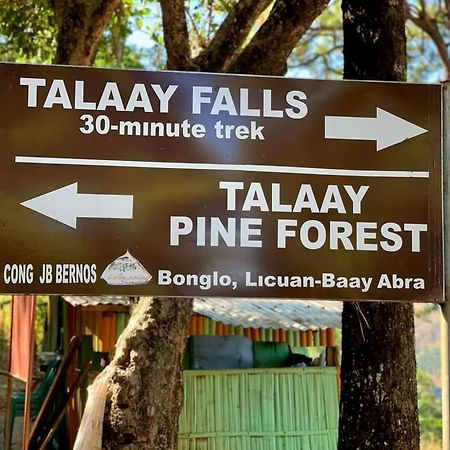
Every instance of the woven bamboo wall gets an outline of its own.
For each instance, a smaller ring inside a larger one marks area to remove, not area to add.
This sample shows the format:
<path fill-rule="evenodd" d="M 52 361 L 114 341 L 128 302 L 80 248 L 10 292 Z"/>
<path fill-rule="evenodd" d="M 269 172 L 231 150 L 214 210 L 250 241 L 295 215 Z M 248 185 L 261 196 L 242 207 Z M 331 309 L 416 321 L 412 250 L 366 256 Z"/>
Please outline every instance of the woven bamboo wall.
<path fill-rule="evenodd" d="M 206 371 L 185 371 L 185 399 L 180 421 L 179 450 L 336 450 L 338 419 L 338 397 L 337 370 L 333 368 L 305 368 L 301 369 L 265 369 Z"/>

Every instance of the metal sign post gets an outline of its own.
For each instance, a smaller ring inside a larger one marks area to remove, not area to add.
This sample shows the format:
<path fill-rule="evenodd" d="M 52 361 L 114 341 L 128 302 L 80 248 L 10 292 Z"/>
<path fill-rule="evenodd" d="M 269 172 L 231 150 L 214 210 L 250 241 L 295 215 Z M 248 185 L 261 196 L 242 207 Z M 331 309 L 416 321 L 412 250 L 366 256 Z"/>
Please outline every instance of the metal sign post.
<path fill-rule="evenodd" d="M 442 439 L 443 450 L 450 450 L 450 380 L 449 376 L 450 372 L 450 301 L 449 297 L 450 291 L 450 82 L 445 82 L 443 88 L 443 150 L 444 194 L 443 198 L 444 208 L 444 257 L 445 279 L 445 303 L 441 305 L 442 309 L 440 332 L 441 332 L 441 367 L 442 389 Z"/>

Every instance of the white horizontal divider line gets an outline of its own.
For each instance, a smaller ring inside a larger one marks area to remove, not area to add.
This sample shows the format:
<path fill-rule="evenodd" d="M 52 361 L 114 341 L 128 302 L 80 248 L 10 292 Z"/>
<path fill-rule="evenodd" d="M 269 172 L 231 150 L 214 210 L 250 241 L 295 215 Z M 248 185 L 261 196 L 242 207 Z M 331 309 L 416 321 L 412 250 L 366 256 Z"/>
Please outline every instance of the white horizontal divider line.
<path fill-rule="evenodd" d="M 275 173 L 320 175 L 331 176 L 370 177 L 403 178 L 429 178 L 429 172 L 423 171 L 403 171 L 362 170 L 318 168 L 287 166 L 259 165 L 233 164 L 199 163 L 166 162 L 148 161 L 75 158 L 38 157 L 20 156 L 16 156 L 15 163 L 62 165 L 91 166 L 108 167 L 142 168 L 165 169 L 198 170 L 233 171 Z"/>

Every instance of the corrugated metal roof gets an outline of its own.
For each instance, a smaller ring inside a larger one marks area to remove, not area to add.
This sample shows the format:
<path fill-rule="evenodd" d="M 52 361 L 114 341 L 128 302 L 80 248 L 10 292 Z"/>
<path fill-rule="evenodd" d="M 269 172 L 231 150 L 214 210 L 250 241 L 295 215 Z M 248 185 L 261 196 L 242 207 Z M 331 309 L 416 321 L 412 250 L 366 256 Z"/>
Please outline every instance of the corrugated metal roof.
<path fill-rule="evenodd" d="M 341 322 L 342 302 L 334 302 L 305 300 L 277 299 L 194 298 L 194 311 L 213 320 L 229 325 L 258 328 L 267 328 L 304 331 L 328 328 L 341 328 Z M 64 296 L 63 298 L 74 306 L 83 306 L 108 304 L 119 305 L 129 305 L 130 301 L 128 296 Z"/>
<path fill-rule="evenodd" d="M 126 296 L 63 296 L 64 299 L 73 306 L 84 306 L 107 305 L 130 305 L 130 297 Z"/>
<path fill-rule="evenodd" d="M 304 331 L 328 328 L 341 328 L 341 322 L 342 302 L 337 302 L 293 300 L 289 299 L 247 299 L 225 298 L 194 298 L 194 312 L 229 325 L 258 328 L 267 328 Z"/>

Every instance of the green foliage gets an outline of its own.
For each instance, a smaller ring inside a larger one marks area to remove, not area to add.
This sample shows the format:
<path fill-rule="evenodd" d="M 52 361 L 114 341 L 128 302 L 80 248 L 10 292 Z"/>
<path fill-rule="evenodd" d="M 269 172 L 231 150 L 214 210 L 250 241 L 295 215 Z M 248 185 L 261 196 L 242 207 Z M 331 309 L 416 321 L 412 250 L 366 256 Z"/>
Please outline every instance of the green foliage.
<path fill-rule="evenodd" d="M 187 9 L 188 25 L 192 49 L 194 56 L 207 47 L 220 25 L 225 18 L 227 14 L 237 2 L 237 0 L 223 0 L 219 1 L 207 0 L 190 0 Z"/>
<path fill-rule="evenodd" d="M 163 69 L 166 61 L 160 6 L 158 0 L 123 0 L 122 5 L 114 16 L 105 33 L 104 39 L 99 49 L 95 65 L 102 67 Z M 50 64 L 55 54 L 57 30 L 51 0 L 4 0 L 0 9 L 0 61 L 7 61 L 41 63 Z M 329 6 L 315 22 L 302 39 L 289 59 L 289 75 L 296 76 L 333 79 L 342 77 L 343 61 L 342 53 L 343 43 L 341 8 L 341 0 L 332 0 Z M 238 0 L 190 0 L 186 2 L 187 10 L 187 20 L 192 50 L 194 56 L 207 47 L 218 28 Z M 437 82 L 443 76 L 443 65 L 435 44 L 424 31 L 409 20 L 407 25 L 409 73 L 409 81 Z M 429 17 L 433 20 L 447 45 L 450 41 L 450 32 L 448 12 L 442 6 L 442 0 L 427 0 L 423 4 Z M 417 0 L 408 0 L 412 13 L 419 14 L 420 4 Z M 140 36 L 131 42 L 129 36 Z"/>
<path fill-rule="evenodd" d="M 416 356 L 417 360 L 418 367 L 425 372 L 429 374 L 440 374 L 441 357 L 440 350 L 437 346 L 432 348 L 427 348 L 420 351 Z"/>
<path fill-rule="evenodd" d="M 438 82 L 443 75 L 442 70 L 442 62 L 437 52 L 435 47 L 427 35 L 408 20 L 406 28 L 408 43 L 407 49 L 408 61 L 408 80 L 412 82 Z"/>
<path fill-rule="evenodd" d="M 33 63 L 50 64 L 55 57 L 57 30 L 54 13 L 50 0 L 19 1 L 7 0 L 2 3 L 0 10 L 0 61 L 6 61 L 24 63 Z M 132 0 L 123 0 L 121 7 L 117 10 L 107 28 L 95 62 L 95 66 L 118 68 L 122 67 L 137 68 L 143 68 L 145 59 L 150 59 L 150 51 L 128 44 L 127 40 L 131 33 L 141 28 L 145 33 L 148 28 L 148 21 L 152 18 L 152 13 L 159 5 L 156 1 Z M 161 28 L 161 42 L 163 43 L 160 20 L 157 25 Z M 157 54 L 159 58 L 163 59 L 161 54 Z M 153 39 L 149 35 L 149 40 Z"/>
<path fill-rule="evenodd" d="M 97 54 L 95 62 L 95 66 L 100 67 L 123 68 L 144 68 L 143 62 L 147 56 L 148 51 L 127 42 L 129 37 L 135 30 L 145 30 L 146 26 L 145 24 L 151 14 L 152 9 L 149 5 L 156 2 L 143 1 L 123 0 L 121 5 L 113 16 L 104 34 L 104 37 Z"/>
<path fill-rule="evenodd" d="M 332 0 L 327 8 L 316 20 L 305 34 L 295 49 L 288 61 L 289 75 L 314 78 L 324 78 L 333 79 L 342 78 L 343 66 L 343 40 L 341 2 L 340 0 Z"/>
<path fill-rule="evenodd" d="M 139 59 L 141 66 L 147 69 L 154 70 L 161 70 L 165 68 L 166 64 L 166 54 L 162 23 L 162 14 L 159 1 L 155 0 L 130 0 L 133 6 L 129 16 L 128 26 L 129 32 L 129 36 L 133 36 L 134 45 L 131 41 L 128 45 L 135 50 L 135 55 L 139 53 Z"/>
<path fill-rule="evenodd" d="M 42 349 L 42 344 L 44 339 L 45 327 L 47 315 L 48 301 L 48 297 L 40 295 L 37 298 L 36 310 L 35 327 L 35 340 L 38 352 Z M 11 296 L 0 295 L 0 348 L 3 350 L 5 342 L 9 342 L 10 335 L 11 315 Z"/>
<path fill-rule="evenodd" d="M 431 315 L 437 311 L 440 311 L 440 306 L 437 304 L 423 304 L 419 305 L 417 303 L 414 312 L 416 318 L 423 318 L 427 317 Z"/>
<path fill-rule="evenodd" d="M 442 0 L 408 0 L 408 12 L 410 19 L 407 23 L 407 32 L 409 45 L 408 50 L 410 78 L 413 81 L 437 81 L 445 78 L 445 69 L 440 56 L 437 50 L 437 46 L 442 46 L 441 51 L 446 52 L 448 59 L 450 55 L 450 2 Z M 447 74 L 450 73 L 450 67 L 447 66 Z"/>
<path fill-rule="evenodd" d="M 44 63 L 50 63 L 53 58 L 56 44 L 56 27 L 54 15 L 48 0 L 18 1 L 7 0 L 2 3 L 0 10 L 0 61 L 6 61 Z"/>
<path fill-rule="evenodd" d="M 420 369 L 417 370 L 418 394 L 419 420 L 422 441 L 441 439 L 442 429 L 442 408 L 440 399 L 436 394 L 436 388 L 431 378 L 425 372 Z"/>

